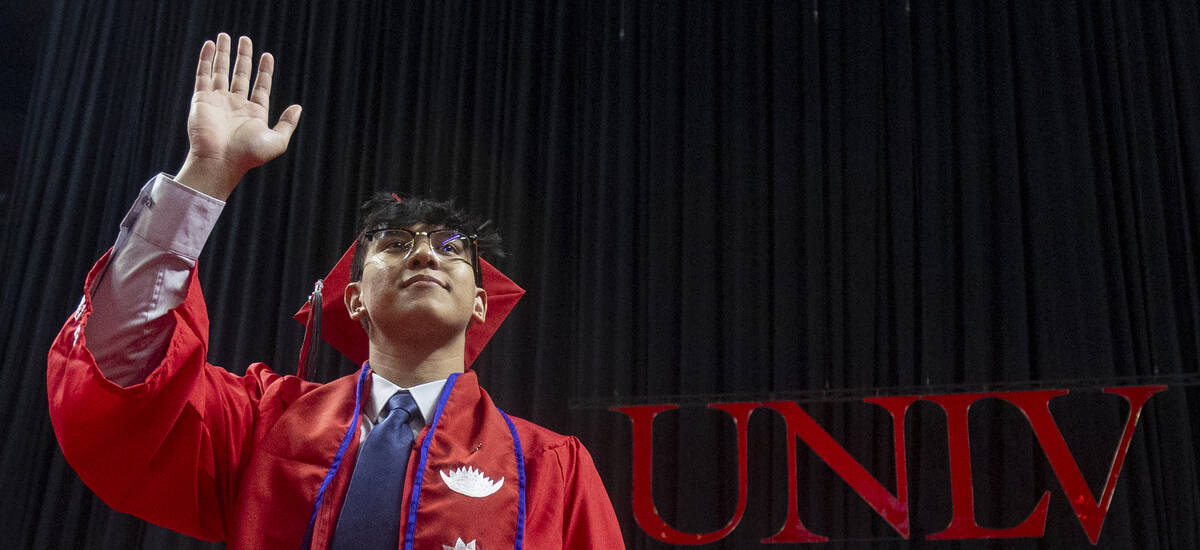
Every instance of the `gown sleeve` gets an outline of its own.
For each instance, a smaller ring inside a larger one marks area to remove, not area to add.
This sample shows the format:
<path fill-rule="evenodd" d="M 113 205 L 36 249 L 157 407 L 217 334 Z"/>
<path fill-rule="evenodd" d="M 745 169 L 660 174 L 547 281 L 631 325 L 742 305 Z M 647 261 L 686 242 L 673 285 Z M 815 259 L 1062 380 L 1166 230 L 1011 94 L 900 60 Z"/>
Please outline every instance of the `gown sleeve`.
<path fill-rule="evenodd" d="M 563 505 L 563 547 L 573 549 L 624 549 L 624 543 L 621 530 L 605 487 L 587 450 L 577 438 L 571 437 L 568 444 L 555 451 L 564 480 Z"/>
<path fill-rule="evenodd" d="M 559 435 L 516 418 L 519 427 L 526 427 L 520 439 L 525 452 L 527 485 L 526 548 L 545 548 L 619 550 L 625 547 L 621 529 L 604 485 L 586 448 L 576 437 Z"/>

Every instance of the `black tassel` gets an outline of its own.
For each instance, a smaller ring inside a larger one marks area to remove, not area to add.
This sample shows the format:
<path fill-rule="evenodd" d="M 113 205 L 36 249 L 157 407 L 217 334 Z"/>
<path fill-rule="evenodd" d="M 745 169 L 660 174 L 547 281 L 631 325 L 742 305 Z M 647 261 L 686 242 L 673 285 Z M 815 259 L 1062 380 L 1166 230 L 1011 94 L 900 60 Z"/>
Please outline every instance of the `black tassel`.
<path fill-rule="evenodd" d="M 307 380 L 313 373 L 311 348 L 314 340 L 320 339 L 321 331 L 322 299 L 323 278 L 314 283 L 314 288 L 308 299 L 310 306 L 310 316 L 306 324 L 305 334 L 299 359 L 296 374 L 299 378 Z"/>

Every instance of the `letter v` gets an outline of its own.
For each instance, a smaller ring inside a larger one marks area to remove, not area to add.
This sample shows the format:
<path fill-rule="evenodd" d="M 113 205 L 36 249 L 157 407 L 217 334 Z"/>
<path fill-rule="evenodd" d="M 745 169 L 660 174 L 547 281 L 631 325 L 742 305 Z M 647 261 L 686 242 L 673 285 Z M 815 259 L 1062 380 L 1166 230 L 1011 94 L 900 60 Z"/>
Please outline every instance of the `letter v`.
<path fill-rule="evenodd" d="M 1092 545 L 1096 545 L 1123 465 L 1124 460 L 1143 407 L 1151 396 L 1167 388 L 1160 386 L 1107 387 L 1103 392 L 1117 394 L 1129 402 L 1130 408 L 1122 435 L 1114 456 L 1099 503 L 1094 497 L 1058 427 L 1049 409 L 1049 401 L 1055 397 L 1066 394 L 1068 390 L 1056 390 L 1004 393 L 995 395 L 1016 405 L 1027 417 L 1073 509 Z"/>

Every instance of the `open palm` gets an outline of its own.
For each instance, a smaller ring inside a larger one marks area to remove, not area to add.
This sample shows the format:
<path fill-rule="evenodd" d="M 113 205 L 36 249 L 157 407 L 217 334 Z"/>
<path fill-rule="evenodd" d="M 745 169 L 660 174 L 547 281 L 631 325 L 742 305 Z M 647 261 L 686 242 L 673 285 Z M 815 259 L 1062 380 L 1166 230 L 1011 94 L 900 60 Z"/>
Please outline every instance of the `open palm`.
<path fill-rule="evenodd" d="M 216 42 L 206 41 L 202 48 L 196 74 L 194 92 L 188 119 L 189 160 L 205 162 L 211 166 L 219 166 L 240 178 L 245 172 L 278 156 L 286 150 L 291 136 L 299 120 L 301 110 L 299 105 L 292 105 L 285 110 L 274 127 L 268 126 L 269 100 L 274 61 L 269 53 L 261 55 L 253 89 L 250 85 L 252 43 L 248 37 L 240 37 L 232 75 L 230 77 L 230 37 L 222 32 Z"/>

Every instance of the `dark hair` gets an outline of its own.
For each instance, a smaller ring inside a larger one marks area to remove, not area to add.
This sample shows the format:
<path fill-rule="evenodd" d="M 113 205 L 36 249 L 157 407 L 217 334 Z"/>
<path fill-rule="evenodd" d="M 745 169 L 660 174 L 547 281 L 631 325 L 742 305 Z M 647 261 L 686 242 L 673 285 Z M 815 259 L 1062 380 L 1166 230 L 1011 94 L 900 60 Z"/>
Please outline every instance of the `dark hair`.
<path fill-rule="evenodd" d="M 349 278 L 352 282 L 361 280 L 368 245 L 365 239 L 364 232 L 369 230 L 388 227 L 408 227 L 419 224 L 438 226 L 454 229 L 466 235 L 476 234 L 479 255 L 492 260 L 504 258 L 500 234 L 492 225 L 490 220 L 481 220 L 456 207 L 452 201 L 438 201 L 421 198 L 404 198 L 399 202 L 394 195 L 380 192 L 375 194 L 362 204 L 359 210 L 361 221 Z"/>

